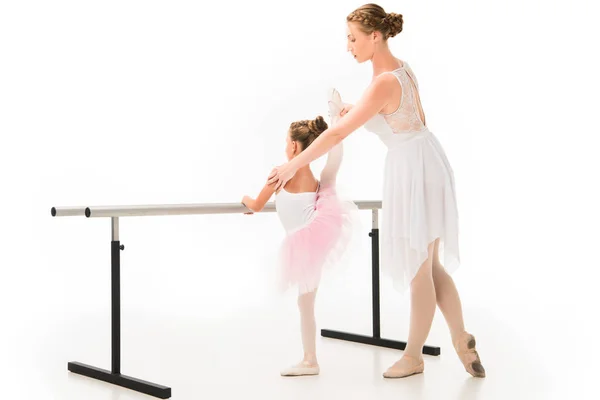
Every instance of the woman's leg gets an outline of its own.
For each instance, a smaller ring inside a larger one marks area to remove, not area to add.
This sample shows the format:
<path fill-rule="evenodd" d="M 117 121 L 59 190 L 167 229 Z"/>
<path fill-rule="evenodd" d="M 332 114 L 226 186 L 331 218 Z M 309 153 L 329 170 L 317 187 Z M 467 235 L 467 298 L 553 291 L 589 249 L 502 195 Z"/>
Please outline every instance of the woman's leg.
<path fill-rule="evenodd" d="M 393 377 L 397 378 L 411 375 L 423 371 L 422 349 L 431 328 L 432 323 L 436 308 L 436 293 L 433 281 L 432 270 L 434 245 L 433 241 L 428 247 L 428 258 L 420 267 L 416 275 L 411 282 L 411 299 L 410 326 L 407 344 L 404 352 L 404 356 L 384 373 L 384 377 Z"/>
<path fill-rule="evenodd" d="M 432 266 L 432 272 L 436 295 L 437 304 L 445 319 L 449 328 L 452 339 L 452 343 L 455 343 L 461 333 L 465 331 L 462 309 L 460 298 L 452 277 L 449 275 L 440 262 L 439 257 L 439 238 L 435 243 L 434 254 Z"/>
<path fill-rule="evenodd" d="M 434 241 L 428 247 L 428 258 L 420 267 L 416 275 L 411 282 L 411 300 L 410 323 L 409 334 L 406 348 L 404 354 L 417 359 L 422 359 L 422 349 L 430 331 L 436 308 L 436 293 L 432 273 Z"/>
<path fill-rule="evenodd" d="M 461 301 L 456 287 L 452 278 L 443 267 L 439 260 L 439 238 L 435 244 L 434 255 L 432 269 L 437 301 L 437 304 L 445 318 L 451 334 L 453 344 L 457 353 L 467 372 L 476 377 L 485 377 L 486 373 L 479 356 L 475 348 L 475 339 L 472 335 L 465 331 Z"/>

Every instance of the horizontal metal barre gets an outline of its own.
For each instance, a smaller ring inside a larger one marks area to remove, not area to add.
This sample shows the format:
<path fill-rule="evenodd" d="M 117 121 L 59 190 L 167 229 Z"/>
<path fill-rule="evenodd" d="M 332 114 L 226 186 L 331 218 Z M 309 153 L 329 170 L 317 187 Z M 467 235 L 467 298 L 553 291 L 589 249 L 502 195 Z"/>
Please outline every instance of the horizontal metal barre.
<path fill-rule="evenodd" d="M 245 213 L 250 210 L 240 203 L 206 203 L 204 204 L 141 205 L 127 206 L 101 206 L 79 207 L 52 207 L 51 214 L 58 217 L 71 216 L 80 216 L 84 215 L 89 218 L 108 217 L 147 216 L 176 215 L 211 214 L 220 214 Z M 382 201 L 354 201 L 358 208 L 362 210 L 367 210 L 382 209 Z M 268 202 L 260 212 L 272 212 L 276 211 L 274 202 Z"/>

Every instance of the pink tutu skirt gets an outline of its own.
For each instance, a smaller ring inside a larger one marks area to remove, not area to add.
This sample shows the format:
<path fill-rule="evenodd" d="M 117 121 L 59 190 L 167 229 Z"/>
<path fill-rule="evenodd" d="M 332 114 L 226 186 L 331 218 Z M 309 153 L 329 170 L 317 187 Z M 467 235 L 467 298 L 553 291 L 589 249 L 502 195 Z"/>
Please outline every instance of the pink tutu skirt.
<path fill-rule="evenodd" d="M 323 271 L 339 263 L 346 250 L 352 236 L 353 226 L 358 210 L 357 206 L 351 201 L 343 201 L 339 199 L 335 187 L 322 185 L 317 193 L 315 208 L 315 215 L 309 224 L 286 235 L 280 250 L 281 280 L 281 289 L 285 291 L 291 287 L 297 287 L 300 295 L 318 289 Z"/>

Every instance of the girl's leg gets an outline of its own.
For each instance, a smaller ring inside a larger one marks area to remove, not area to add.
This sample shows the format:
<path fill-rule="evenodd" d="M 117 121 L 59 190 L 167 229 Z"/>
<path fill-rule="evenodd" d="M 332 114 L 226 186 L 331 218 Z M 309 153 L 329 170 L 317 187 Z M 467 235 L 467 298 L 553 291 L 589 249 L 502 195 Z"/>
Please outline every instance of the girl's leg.
<path fill-rule="evenodd" d="M 291 376 L 316 375 L 320 372 L 316 355 L 316 324 L 314 311 L 315 305 L 315 301 L 317 290 L 299 295 L 298 300 L 298 305 L 300 313 L 301 330 L 301 334 L 304 352 L 304 356 L 302 361 L 296 365 L 281 371 L 281 376 Z"/>
<path fill-rule="evenodd" d="M 298 298 L 298 305 L 300 313 L 301 326 L 302 344 L 303 342 L 304 356 L 303 361 L 310 363 L 312 365 L 317 365 L 316 348 L 316 323 L 314 310 L 315 308 L 315 301 L 317 289 L 315 291 L 300 295 Z"/>

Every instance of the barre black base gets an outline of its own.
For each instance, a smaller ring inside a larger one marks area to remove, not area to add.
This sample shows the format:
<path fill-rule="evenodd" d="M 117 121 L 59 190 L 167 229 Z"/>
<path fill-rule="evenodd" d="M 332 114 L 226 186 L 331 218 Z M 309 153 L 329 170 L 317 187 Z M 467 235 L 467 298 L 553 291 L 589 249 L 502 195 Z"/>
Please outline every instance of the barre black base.
<path fill-rule="evenodd" d="M 121 374 L 121 328 L 120 263 L 120 252 L 125 249 L 119 240 L 119 225 L 118 218 L 112 218 L 111 263 L 111 371 L 76 362 L 68 362 L 68 370 L 71 372 L 126 388 L 132 390 L 159 398 L 166 399 L 171 397 L 171 388 Z"/>
<path fill-rule="evenodd" d="M 320 334 L 324 337 L 336 339 L 358 343 L 400 350 L 404 350 L 406 346 L 406 342 L 400 341 L 395 341 L 387 339 L 349 333 L 323 329 Z M 423 354 L 435 356 L 439 356 L 441 353 L 440 347 L 430 346 L 423 346 Z"/>
<path fill-rule="evenodd" d="M 171 388 L 149 382 L 135 378 L 120 374 L 114 374 L 109 371 L 77 362 L 68 362 L 68 370 L 71 372 L 113 384 L 162 399 L 166 399 L 171 397 Z"/>

